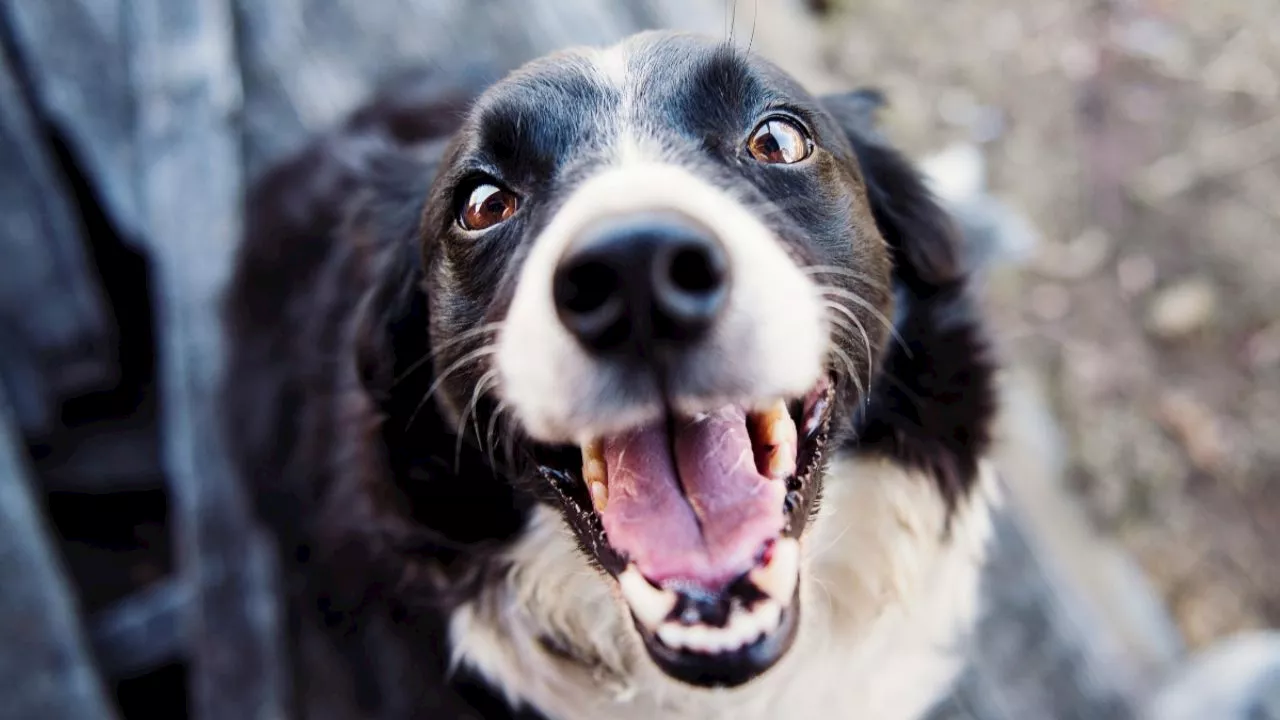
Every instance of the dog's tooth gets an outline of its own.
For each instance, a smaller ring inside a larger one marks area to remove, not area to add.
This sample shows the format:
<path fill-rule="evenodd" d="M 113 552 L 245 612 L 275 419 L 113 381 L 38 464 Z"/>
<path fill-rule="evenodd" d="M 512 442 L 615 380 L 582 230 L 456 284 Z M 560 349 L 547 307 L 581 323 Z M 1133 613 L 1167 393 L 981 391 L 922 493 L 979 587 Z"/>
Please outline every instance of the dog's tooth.
<path fill-rule="evenodd" d="M 772 446 L 765 462 L 765 473 L 770 479 L 782 480 L 795 475 L 797 451 L 794 444 L 783 443 Z"/>
<path fill-rule="evenodd" d="M 668 647 L 674 649 L 679 649 L 684 647 L 684 629 L 679 625 L 672 623 L 666 623 L 657 629 L 657 634 L 662 643 Z"/>
<path fill-rule="evenodd" d="M 784 479 L 794 474 L 798 441 L 797 430 L 784 400 L 777 400 L 767 408 L 752 415 L 754 433 L 757 442 L 768 448 L 763 470 L 771 479 Z"/>
<path fill-rule="evenodd" d="M 771 598 L 781 604 L 786 604 L 790 602 L 795 591 L 799 572 L 800 549 L 798 540 L 791 538 L 779 538 L 774 542 L 768 564 L 752 569 L 748 576 L 751 581 Z"/>
<path fill-rule="evenodd" d="M 687 647 L 699 651 L 706 652 L 711 649 L 711 636 L 712 630 L 704 625 L 698 624 L 685 627 L 685 643 Z"/>
<path fill-rule="evenodd" d="M 795 425 L 790 416 L 785 401 L 780 399 L 775 401 L 765 409 L 753 414 L 753 418 L 760 441 L 769 445 L 775 445 L 783 443 L 795 444 L 797 437 Z"/>
<path fill-rule="evenodd" d="M 589 490 L 593 505 L 598 514 L 604 512 L 607 506 L 608 500 L 608 489 L 606 484 L 601 482 L 589 482 Z"/>
<path fill-rule="evenodd" d="M 736 649 L 745 645 L 748 638 L 754 631 L 753 615 L 748 612 L 739 610 L 731 615 L 725 631 L 728 639 L 727 649 Z"/>
<path fill-rule="evenodd" d="M 742 645 L 751 642 L 765 630 L 763 622 L 759 612 L 753 611 L 743 613 L 741 627 L 739 631 L 742 636 Z"/>
<path fill-rule="evenodd" d="M 780 603 L 771 601 L 765 601 L 756 610 L 756 618 L 760 633 L 768 634 L 777 628 L 781 621 L 781 617 L 782 607 Z"/>
<path fill-rule="evenodd" d="M 673 591 L 657 588 L 644 578 L 635 565 L 629 565 L 617 578 L 623 595 L 635 616 L 647 627 L 655 628 L 662 624 L 676 604 L 677 598 Z"/>
<path fill-rule="evenodd" d="M 718 653 L 724 652 L 737 648 L 733 635 L 726 629 L 715 629 L 708 634 L 708 651 Z"/>
<path fill-rule="evenodd" d="M 607 505 L 608 497 L 608 484 L 607 467 L 604 460 L 602 440 L 596 439 L 585 442 L 581 446 L 583 461 L 582 472 L 594 506 L 597 512 L 602 512 Z"/>
<path fill-rule="evenodd" d="M 593 482 L 607 483 L 607 471 L 604 458 L 602 440 L 597 439 L 581 444 L 583 474 L 584 478 L 588 483 Z"/>

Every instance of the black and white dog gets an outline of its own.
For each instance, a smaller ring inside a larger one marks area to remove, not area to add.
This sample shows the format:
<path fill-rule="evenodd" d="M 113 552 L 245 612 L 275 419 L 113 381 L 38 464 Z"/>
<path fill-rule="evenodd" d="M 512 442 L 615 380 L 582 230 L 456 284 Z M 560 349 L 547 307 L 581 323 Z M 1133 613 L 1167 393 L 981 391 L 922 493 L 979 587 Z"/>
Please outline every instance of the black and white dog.
<path fill-rule="evenodd" d="M 962 662 L 960 645 L 973 620 L 996 483 L 985 459 L 995 407 L 992 365 L 966 284 L 953 228 L 910 164 L 874 132 L 875 93 L 814 98 L 780 70 L 733 47 L 685 35 L 649 32 L 606 49 L 575 49 L 532 62 L 473 99 L 390 91 L 262 180 L 250 201 L 248 233 L 229 300 L 228 426 L 238 460 L 291 568 L 295 646 L 335 648 L 343 670 L 324 674 L 299 657 L 300 696 L 348 693 L 367 716 L 397 717 L 530 712 L 550 718 L 918 718 L 947 689 Z"/>

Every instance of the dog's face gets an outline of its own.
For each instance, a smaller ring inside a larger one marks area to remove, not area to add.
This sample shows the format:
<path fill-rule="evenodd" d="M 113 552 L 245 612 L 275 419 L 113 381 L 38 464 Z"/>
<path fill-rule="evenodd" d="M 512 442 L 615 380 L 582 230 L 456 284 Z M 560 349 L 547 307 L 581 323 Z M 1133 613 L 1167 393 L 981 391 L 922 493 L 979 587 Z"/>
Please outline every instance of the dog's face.
<path fill-rule="evenodd" d="M 440 406 L 468 436 L 503 455 L 532 460 L 539 496 L 558 506 L 588 555 L 616 582 L 651 658 L 667 674 L 698 685 L 737 685 L 768 669 L 789 649 L 797 625 L 800 542 L 822 485 L 824 447 L 861 403 L 888 330 L 891 253 L 875 226 L 862 176 L 845 132 L 823 106 L 778 69 L 724 45 L 686 36 L 647 34 L 603 51 L 575 51 L 534 62 L 489 90 L 477 103 L 446 155 L 428 201 L 424 222 L 424 254 Z"/>

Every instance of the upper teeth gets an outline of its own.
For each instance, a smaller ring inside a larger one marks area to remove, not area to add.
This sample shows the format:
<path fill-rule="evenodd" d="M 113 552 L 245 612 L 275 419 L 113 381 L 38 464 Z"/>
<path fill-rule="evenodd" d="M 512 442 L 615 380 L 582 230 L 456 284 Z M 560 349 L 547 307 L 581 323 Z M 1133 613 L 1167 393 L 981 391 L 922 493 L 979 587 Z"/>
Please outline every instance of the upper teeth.
<path fill-rule="evenodd" d="M 581 447 L 583 458 L 582 472 L 595 508 L 598 512 L 604 511 L 608 501 L 608 485 L 607 468 L 603 454 L 603 444 L 601 440 L 596 439 L 584 443 Z"/>
<path fill-rule="evenodd" d="M 765 448 L 761 464 L 761 471 L 772 479 L 784 479 L 794 474 L 796 469 L 796 454 L 798 445 L 797 430 L 783 400 L 777 400 L 765 410 L 751 415 L 753 433 L 758 441 Z"/>

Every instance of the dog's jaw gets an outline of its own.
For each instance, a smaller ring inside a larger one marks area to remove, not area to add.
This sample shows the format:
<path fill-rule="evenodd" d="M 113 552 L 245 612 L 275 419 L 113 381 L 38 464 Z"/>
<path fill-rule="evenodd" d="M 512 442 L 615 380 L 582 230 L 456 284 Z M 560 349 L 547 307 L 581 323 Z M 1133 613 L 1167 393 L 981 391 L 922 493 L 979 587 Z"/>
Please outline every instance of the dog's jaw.
<path fill-rule="evenodd" d="M 531 705 L 551 717 L 633 719 L 665 716 L 678 720 L 725 716 L 753 720 L 782 716 L 915 720 L 948 688 L 965 661 L 963 639 L 977 618 L 980 575 L 991 533 L 991 515 L 1001 504 L 999 483 L 990 465 L 983 465 L 974 493 L 952 514 L 926 477 L 888 462 L 840 458 L 829 469 L 824 502 L 802 542 L 800 600 L 805 607 L 792 650 L 771 671 L 737 690 L 710 692 L 679 683 L 655 668 L 630 625 L 619 587 L 604 576 L 583 571 L 577 545 L 554 510 L 546 506 L 535 516 L 525 537 L 506 556 L 510 569 L 504 580 L 455 613 L 450 628 L 455 661 L 476 670 L 517 705 Z"/>

